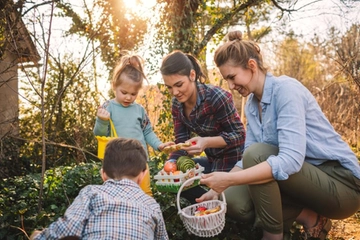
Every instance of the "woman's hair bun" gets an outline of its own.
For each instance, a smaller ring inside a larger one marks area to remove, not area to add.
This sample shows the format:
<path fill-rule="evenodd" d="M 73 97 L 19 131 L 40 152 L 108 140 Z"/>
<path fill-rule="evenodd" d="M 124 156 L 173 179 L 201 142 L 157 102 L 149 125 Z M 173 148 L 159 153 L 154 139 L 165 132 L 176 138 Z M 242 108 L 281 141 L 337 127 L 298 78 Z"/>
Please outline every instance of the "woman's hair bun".
<path fill-rule="evenodd" d="M 227 34 L 228 41 L 239 40 L 241 41 L 242 39 L 242 32 L 238 30 L 234 31 L 232 31 Z"/>

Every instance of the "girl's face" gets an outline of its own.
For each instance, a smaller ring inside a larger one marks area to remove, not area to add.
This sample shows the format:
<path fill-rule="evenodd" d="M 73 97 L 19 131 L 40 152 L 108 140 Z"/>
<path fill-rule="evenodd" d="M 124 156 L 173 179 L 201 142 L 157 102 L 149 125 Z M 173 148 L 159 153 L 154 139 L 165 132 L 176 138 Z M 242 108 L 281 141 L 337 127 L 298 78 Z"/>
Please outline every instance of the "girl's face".
<path fill-rule="evenodd" d="M 127 77 L 125 76 L 120 76 L 124 79 L 123 80 L 121 84 L 114 88 L 115 99 L 117 103 L 121 104 L 122 106 L 127 107 L 133 103 L 136 99 L 141 88 L 141 83 L 135 82 Z"/>
<path fill-rule="evenodd" d="M 168 89 L 171 95 L 175 97 L 179 102 L 184 103 L 188 101 L 192 101 L 195 99 L 196 101 L 196 90 L 195 77 L 195 73 L 196 72 L 192 71 L 189 76 L 180 75 L 176 74 L 172 75 L 163 75 L 163 78 L 164 82 Z"/>
<path fill-rule="evenodd" d="M 254 75 L 252 70 L 250 69 L 244 69 L 238 66 L 234 66 L 230 64 L 227 63 L 219 67 L 219 70 L 224 79 L 228 82 L 229 88 L 229 89 L 233 89 L 237 91 L 244 97 L 248 96 L 252 91 L 250 82 L 251 84 Z"/>

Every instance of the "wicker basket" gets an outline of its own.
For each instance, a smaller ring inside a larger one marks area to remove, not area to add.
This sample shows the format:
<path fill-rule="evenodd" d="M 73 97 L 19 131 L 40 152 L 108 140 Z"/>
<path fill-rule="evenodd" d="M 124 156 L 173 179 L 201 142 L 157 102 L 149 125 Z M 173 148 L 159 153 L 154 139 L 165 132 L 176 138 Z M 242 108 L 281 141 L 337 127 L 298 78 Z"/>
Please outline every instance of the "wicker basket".
<path fill-rule="evenodd" d="M 181 210 L 180 203 L 180 195 L 183 188 L 187 183 L 189 181 L 193 181 L 202 177 L 197 176 L 196 177 L 189 179 L 182 184 L 177 194 L 177 203 L 178 213 L 186 229 L 189 234 L 193 234 L 200 237 L 212 237 L 218 235 L 223 229 L 225 225 L 226 202 L 224 193 L 222 193 L 222 201 L 218 200 L 211 200 L 191 205 L 182 209 Z M 195 212 L 197 211 L 198 207 L 206 207 L 207 209 L 211 209 L 217 207 L 217 205 L 221 207 L 220 211 L 206 215 L 199 216 L 195 216 Z"/>

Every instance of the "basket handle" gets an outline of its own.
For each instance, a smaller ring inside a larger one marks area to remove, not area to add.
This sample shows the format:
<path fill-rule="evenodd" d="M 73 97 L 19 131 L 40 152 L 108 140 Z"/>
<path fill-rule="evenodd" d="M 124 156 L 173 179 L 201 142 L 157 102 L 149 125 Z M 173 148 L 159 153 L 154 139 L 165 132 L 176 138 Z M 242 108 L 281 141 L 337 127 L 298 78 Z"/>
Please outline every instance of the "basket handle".
<path fill-rule="evenodd" d="M 179 212 L 181 212 L 180 201 L 180 196 L 181 192 L 184 187 L 188 182 L 193 181 L 199 179 L 201 179 L 201 176 L 195 176 L 195 177 L 187 179 L 180 187 L 177 194 L 177 207 Z M 222 201 L 225 202 L 226 202 L 225 196 L 223 191 L 221 194 L 222 194 Z"/>
<path fill-rule="evenodd" d="M 111 128 L 110 135 L 112 137 L 117 137 L 117 134 L 113 123 L 111 119 L 111 117 L 109 120 Z"/>

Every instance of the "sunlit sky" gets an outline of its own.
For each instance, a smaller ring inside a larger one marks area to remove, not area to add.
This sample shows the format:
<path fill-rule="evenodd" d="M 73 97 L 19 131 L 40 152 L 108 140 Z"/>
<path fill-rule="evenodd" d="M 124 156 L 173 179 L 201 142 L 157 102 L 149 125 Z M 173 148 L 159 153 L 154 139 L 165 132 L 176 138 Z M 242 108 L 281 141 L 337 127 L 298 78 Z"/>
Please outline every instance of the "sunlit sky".
<path fill-rule="evenodd" d="M 325 34 L 326 30 L 331 26 L 334 26 L 341 30 L 345 30 L 353 23 L 360 21 L 360 2 L 350 1 L 343 1 L 349 4 L 353 4 L 353 8 L 345 8 L 343 4 L 338 0 L 302 0 L 297 2 L 303 5 L 299 5 L 299 6 L 307 6 L 302 9 L 292 14 L 293 18 L 290 24 L 297 33 L 301 33 L 306 36 L 315 32 L 321 34 Z M 314 3 L 308 6 L 307 5 L 308 3 Z"/>
<path fill-rule="evenodd" d="M 124 2 L 126 6 L 127 7 L 143 14 L 143 10 L 145 10 L 145 12 L 149 12 L 148 10 L 152 8 L 156 3 L 156 0 L 124 0 Z"/>

